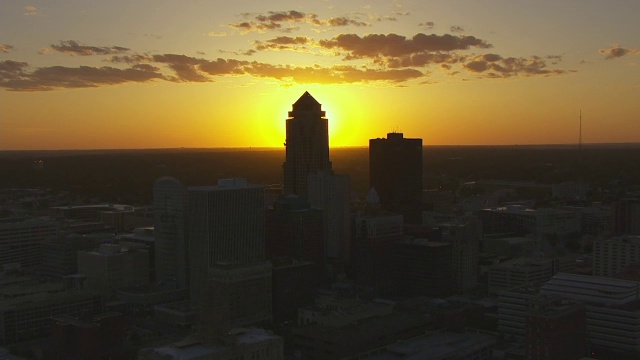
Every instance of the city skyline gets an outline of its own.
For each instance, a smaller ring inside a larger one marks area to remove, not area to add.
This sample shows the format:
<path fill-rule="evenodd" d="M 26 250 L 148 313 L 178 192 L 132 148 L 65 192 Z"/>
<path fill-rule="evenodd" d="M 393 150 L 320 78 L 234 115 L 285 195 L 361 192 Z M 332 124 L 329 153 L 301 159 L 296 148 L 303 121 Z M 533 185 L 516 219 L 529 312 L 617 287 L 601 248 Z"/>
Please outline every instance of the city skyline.
<path fill-rule="evenodd" d="M 633 30 L 640 3 L 622 0 L 613 5 L 598 1 L 514 3 L 507 1 L 453 3 L 439 0 L 426 2 L 412 1 L 335 3 L 328 1 L 301 5 L 286 0 L 255 5 L 189 2 L 185 3 L 139 1 L 133 2 L 16 1 L 0 3 L 0 150 L 26 150 L 205 147 L 283 147 L 287 109 L 307 90 L 322 104 L 329 122 L 330 146 L 366 146 L 368 140 L 395 130 L 424 140 L 424 145 L 489 145 L 578 143 L 579 112 L 582 111 L 582 139 L 584 143 L 636 142 L 640 137 L 640 129 L 634 125 L 640 106 L 634 97 L 640 84 L 640 45 Z"/>

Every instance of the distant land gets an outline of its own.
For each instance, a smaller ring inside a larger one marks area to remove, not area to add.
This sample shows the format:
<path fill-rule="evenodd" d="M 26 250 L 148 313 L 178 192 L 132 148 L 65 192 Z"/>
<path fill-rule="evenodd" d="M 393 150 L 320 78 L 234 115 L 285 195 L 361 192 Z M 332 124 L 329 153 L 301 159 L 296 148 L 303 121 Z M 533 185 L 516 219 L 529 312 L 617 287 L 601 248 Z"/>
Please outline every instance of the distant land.
<path fill-rule="evenodd" d="M 46 156 L 72 156 L 76 154 L 107 154 L 128 153 L 132 152 L 141 153 L 184 152 L 221 152 L 270 151 L 280 151 L 284 152 L 284 147 L 225 147 L 195 148 L 184 147 L 180 148 L 152 148 L 130 149 L 71 149 L 49 150 L 0 150 L 0 156 L 25 156 L 29 157 Z M 424 149 L 435 148 L 477 148 L 530 149 L 578 149 L 578 144 L 514 144 L 510 145 L 423 145 Z M 632 143 L 592 143 L 582 144 L 582 148 L 587 149 L 640 148 L 640 142 L 634 142 Z M 331 147 L 330 150 L 360 149 L 367 148 L 367 146 L 344 146 L 340 147 Z"/>

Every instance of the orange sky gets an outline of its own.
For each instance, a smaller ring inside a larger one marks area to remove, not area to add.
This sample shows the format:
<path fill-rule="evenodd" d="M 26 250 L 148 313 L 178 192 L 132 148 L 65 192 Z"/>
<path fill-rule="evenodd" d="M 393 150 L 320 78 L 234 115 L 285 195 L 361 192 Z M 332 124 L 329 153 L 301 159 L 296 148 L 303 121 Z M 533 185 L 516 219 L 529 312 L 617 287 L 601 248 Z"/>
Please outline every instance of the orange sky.
<path fill-rule="evenodd" d="M 572 143 L 577 141 L 579 113 L 582 109 L 584 142 L 635 142 L 639 141 L 640 45 L 635 17 L 640 11 L 640 2 L 621 0 L 611 7 L 604 2 L 568 1 L 559 3 L 551 0 L 521 3 L 504 0 L 487 2 L 451 1 L 338 2 L 326 1 L 302 5 L 291 1 L 275 1 L 250 8 L 239 2 L 218 10 L 213 2 L 134 1 L 67 1 L 0 2 L 0 149 L 53 149 L 283 146 L 286 114 L 303 91 L 308 91 L 322 104 L 329 120 L 331 146 L 367 146 L 368 140 L 396 130 L 423 139 L 423 144 L 529 144 Z"/>

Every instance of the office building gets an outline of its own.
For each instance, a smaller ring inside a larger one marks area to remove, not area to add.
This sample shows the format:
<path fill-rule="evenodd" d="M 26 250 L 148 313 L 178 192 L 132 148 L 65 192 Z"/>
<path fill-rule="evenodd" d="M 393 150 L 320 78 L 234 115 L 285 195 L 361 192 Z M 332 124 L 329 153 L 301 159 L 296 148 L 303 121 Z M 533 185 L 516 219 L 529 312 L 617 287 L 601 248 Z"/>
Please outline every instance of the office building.
<path fill-rule="evenodd" d="M 49 277 L 62 278 L 65 276 L 78 273 L 78 251 L 96 249 L 100 244 L 100 240 L 89 236 L 73 234 L 61 236 L 46 241 L 42 243 L 42 263 L 40 267 L 42 274 Z"/>
<path fill-rule="evenodd" d="M 298 260 L 311 261 L 322 265 L 324 258 L 324 236 L 323 213 L 321 209 L 311 208 L 305 198 L 293 194 L 289 194 L 276 201 L 273 208 L 266 210 L 266 229 L 265 250 L 268 259 L 281 258 L 292 258 Z"/>
<path fill-rule="evenodd" d="M 617 277 L 621 272 L 631 265 L 640 263 L 640 236 L 631 236 L 627 235 L 606 239 L 595 239 L 593 245 L 593 276 Z"/>
<path fill-rule="evenodd" d="M 388 133 L 386 138 L 370 139 L 369 144 L 370 187 L 377 191 L 383 209 L 396 213 L 404 215 L 404 222 L 411 224 L 421 222 L 422 210 L 422 139 L 414 139 L 404 138 L 403 133 Z"/>
<path fill-rule="evenodd" d="M 102 244 L 97 250 L 83 251 L 78 251 L 78 273 L 86 276 L 87 288 L 93 290 L 102 292 L 107 298 L 113 298 L 117 289 L 129 287 L 143 287 L 149 284 L 149 256 L 147 251 L 139 249 L 123 247 L 117 244 Z"/>
<path fill-rule="evenodd" d="M 245 179 L 236 178 L 232 179 L 221 179 L 216 186 L 189 187 L 188 214 L 190 290 L 192 300 L 198 300 L 198 294 L 206 288 L 210 270 L 220 263 L 252 264 L 264 262 L 265 256 L 265 228 L 264 189 L 263 185 L 248 184 Z"/>
<path fill-rule="evenodd" d="M 406 295 L 425 295 L 442 297 L 453 295 L 453 277 L 452 246 L 448 243 L 416 238 L 414 239 L 406 239 L 393 244 L 392 257 L 394 284 L 398 293 Z"/>
<path fill-rule="evenodd" d="M 640 199 L 634 198 L 628 198 L 617 201 L 612 204 L 612 233 L 615 235 L 640 235 Z"/>
<path fill-rule="evenodd" d="M 639 288 L 639 282 L 600 277 L 562 273 L 558 273 L 541 288 L 541 293 L 548 295 L 557 295 L 564 298 L 582 302 L 586 304 L 587 324 L 587 332 L 589 351 L 597 358 L 635 359 L 640 358 L 640 321 Z"/>
<path fill-rule="evenodd" d="M 332 173 L 332 165 L 329 159 L 328 120 L 325 116 L 325 111 L 321 110 L 321 105 L 306 91 L 293 105 L 286 122 L 286 158 L 283 165 L 284 173 L 284 194 L 295 194 L 303 197 L 307 197 L 307 183 L 309 174 L 318 171 L 322 171 L 328 174 Z"/>
<path fill-rule="evenodd" d="M 228 264 L 218 263 L 209 271 L 207 284 L 198 304 L 199 310 L 199 317 L 198 332 L 205 338 L 211 339 L 224 337 L 231 328 L 246 326 L 271 321 L 272 317 L 272 265 L 268 262 L 250 264 Z"/>
<path fill-rule="evenodd" d="M 480 242 L 482 235 L 482 229 L 480 221 L 475 216 L 467 219 L 463 219 L 458 223 L 444 224 L 440 225 L 442 232 L 442 236 L 441 241 L 450 243 L 452 248 L 453 282 L 452 284 L 454 293 L 464 293 L 475 288 L 478 282 L 479 266 L 479 254 Z"/>
<path fill-rule="evenodd" d="M 350 243 L 350 206 L 349 175 L 335 175 L 321 171 L 317 171 L 308 176 L 308 199 L 311 207 L 322 210 L 323 218 L 324 249 L 326 258 L 337 260 L 343 263 L 349 263 Z"/>
<path fill-rule="evenodd" d="M 43 242 L 48 239 L 57 237 L 59 228 L 58 223 L 47 218 L 29 219 L 21 219 L 9 218 L 0 220 L 0 268 L 5 265 L 12 264 L 17 264 L 23 268 L 35 267 L 41 265 L 42 256 L 41 247 Z"/>
<path fill-rule="evenodd" d="M 0 345 L 13 344 L 51 335 L 52 317 L 62 315 L 78 316 L 84 314 L 95 314 L 103 311 L 103 299 L 101 295 L 86 291 L 70 291 L 66 292 L 41 293 L 10 299 L 0 300 Z"/>
<path fill-rule="evenodd" d="M 491 294 L 496 294 L 500 291 L 516 288 L 547 281 L 558 271 L 558 261 L 553 259 L 541 258 L 516 258 L 490 267 L 488 277 L 488 292 Z"/>
<path fill-rule="evenodd" d="M 509 206 L 486 209 L 481 210 L 479 214 L 482 221 L 483 233 L 485 236 L 489 234 L 514 233 L 519 235 L 532 234 L 538 239 L 546 239 L 550 237 L 564 237 L 578 234 L 582 231 L 581 214 L 577 212 L 562 209 L 550 208 L 531 209 L 521 205 L 507 205 Z"/>
<path fill-rule="evenodd" d="M 155 258 L 155 277 L 157 282 L 168 288 L 186 288 L 188 284 L 187 273 L 187 238 L 186 234 L 187 190 L 183 184 L 174 178 L 163 177 L 156 180 L 153 187 L 154 229 L 153 233 L 155 240 L 154 252 Z"/>
<path fill-rule="evenodd" d="M 537 360 L 581 360 L 587 353 L 587 342 L 585 305 L 580 303 L 551 297 L 538 299 L 528 311 L 525 329 L 525 343 L 526 359 Z"/>
<path fill-rule="evenodd" d="M 367 196 L 364 212 L 355 216 L 354 221 L 354 235 L 352 253 L 352 272 L 355 283 L 361 288 L 376 290 L 388 289 L 392 284 L 392 263 L 389 258 L 393 245 L 403 239 L 403 216 L 380 209 L 379 199 L 375 190 L 371 189 Z"/>

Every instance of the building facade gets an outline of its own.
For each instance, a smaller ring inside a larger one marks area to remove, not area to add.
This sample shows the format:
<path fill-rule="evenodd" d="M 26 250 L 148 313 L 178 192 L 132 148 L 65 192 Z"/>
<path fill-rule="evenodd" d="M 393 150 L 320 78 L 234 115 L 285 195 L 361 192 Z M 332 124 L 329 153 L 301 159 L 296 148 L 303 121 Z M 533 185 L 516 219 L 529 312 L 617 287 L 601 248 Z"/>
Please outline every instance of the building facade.
<path fill-rule="evenodd" d="M 155 259 L 155 277 L 157 281 L 167 287 L 174 288 L 184 288 L 188 287 L 187 268 L 187 239 L 186 232 L 187 190 L 183 184 L 176 179 L 168 177 L 163 177 L 156 180 L 153 187 L 154 229 L 155 247 L 154 251 Z"/>
<path fill-rule="evenodd" d="M 404 138 L 402 133 L 388 133 L 386 138 L 370 139 L 369 144 L 370 187 L 377 191 L 383 209 L 400 214 L 404 214 L 404 223 L 420 223 L 422 212 L 422 139 L 414 139 Z"/>
<path fill-rule="evenodd" d="M 203 291 L 207 283 L 209 271 L 218 263 L 239 263 L 248 264 L 262 262 L 265 258 L 265 228 L 264 189 L 263 185 L 250 184 L 244 179 L 236 178 L 234 179 L 221 179 L 216 186 L 192 187 L 188 189 L 189 194 L 188 219 L 188 232 L 190 292 L 192 300 L 197 300 L 199 292 Z"/>

